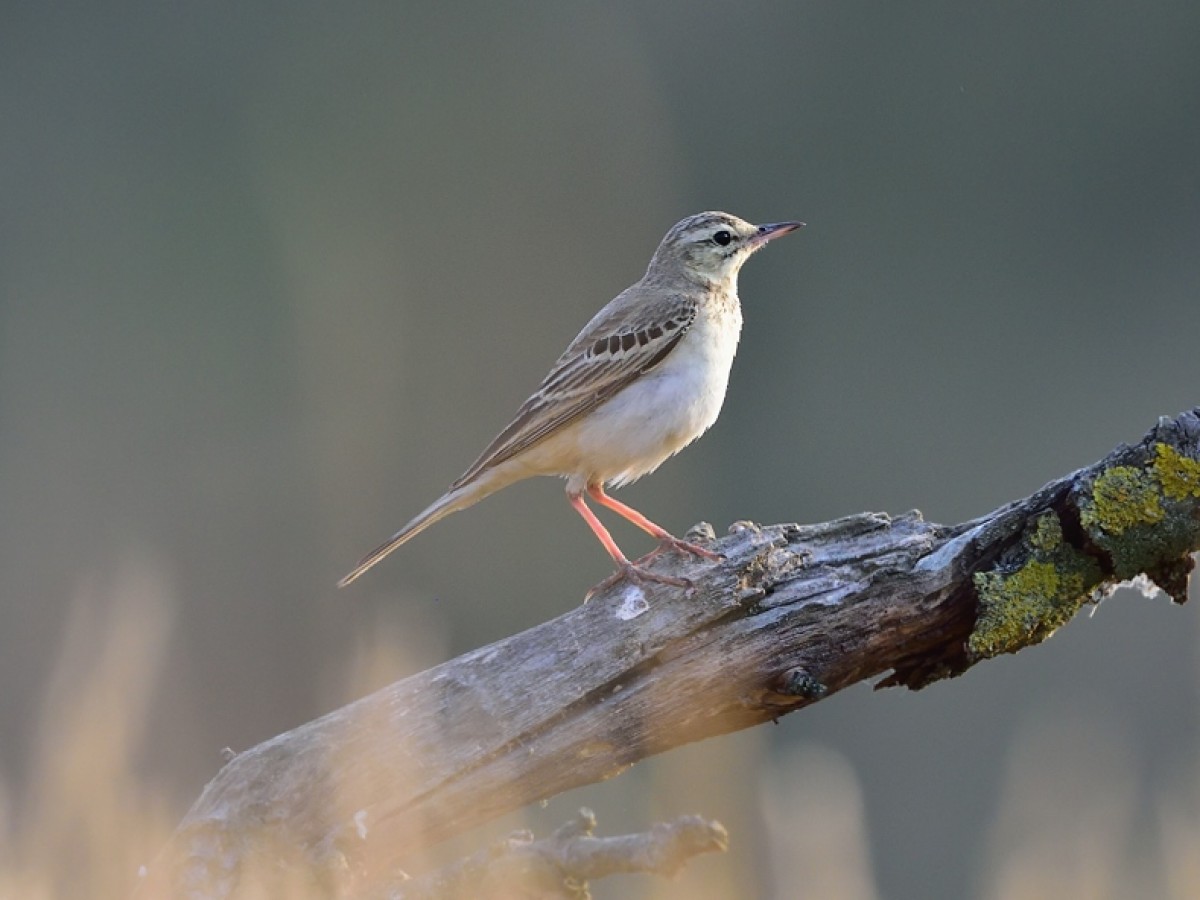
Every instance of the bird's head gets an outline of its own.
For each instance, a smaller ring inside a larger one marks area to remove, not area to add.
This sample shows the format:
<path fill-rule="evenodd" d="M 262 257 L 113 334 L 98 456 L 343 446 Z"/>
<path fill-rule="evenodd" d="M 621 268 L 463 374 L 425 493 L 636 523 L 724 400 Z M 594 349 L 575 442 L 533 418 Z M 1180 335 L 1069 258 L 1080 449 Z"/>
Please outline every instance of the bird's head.
<path fill-rule="evenodd" d="M 736 216 L 723 212 L 710 211 L 692 215 L 682 220 L 670 229 L 654 254 L 647 275 L 669 276 L 682 274 L 690 278 L 719 283 L 735 278 L 745 260 L 769 241 L 804 226 L 799 222 L 785 222 L 756 226 Z"/>

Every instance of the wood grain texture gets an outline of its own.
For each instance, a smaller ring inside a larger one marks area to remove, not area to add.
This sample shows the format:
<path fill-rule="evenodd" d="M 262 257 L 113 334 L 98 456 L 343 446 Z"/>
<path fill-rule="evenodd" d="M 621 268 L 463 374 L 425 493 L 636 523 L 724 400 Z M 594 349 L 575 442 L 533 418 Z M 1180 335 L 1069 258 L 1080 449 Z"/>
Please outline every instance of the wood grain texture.
<path fill-rule="evenodd" d="M 726 557 L 720 564 L 663 554 L 653 565 L 694 581 L 692 593 L 665 585 L 618 586 L 549 622 L 426 670 L 237 755 L 209 783 L 142 887 L 142 896 L 231 897 L 269 871 L 303 872 L 328 895 L 365 896 L 396 877 L 396 870 L 431 846 L 513 810 L 578 786 L 612 777 L 639 760 L 683 744 L 768 722 L 866 679 L 915 688 L 960 673 L 981 660 L 1043 640 L 1084 604 L 1141 572 L 1183 603 L 1193 554 L 1200 546 L 1200 412 L 1200 408 L 1159 422 L 1143 440 L 974 521 L 952 526 L 928 523 L 916 512 L 893 517 L 872 512 L 811 526 L 735 524 L 715 545 Z M 703 542 L 706 526 L 689 535 Z"/>

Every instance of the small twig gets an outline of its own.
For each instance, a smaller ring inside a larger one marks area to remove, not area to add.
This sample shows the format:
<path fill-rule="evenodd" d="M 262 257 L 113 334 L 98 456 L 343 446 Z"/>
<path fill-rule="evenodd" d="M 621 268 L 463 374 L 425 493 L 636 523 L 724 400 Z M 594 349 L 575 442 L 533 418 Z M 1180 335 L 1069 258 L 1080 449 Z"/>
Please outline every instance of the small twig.
<path fill-rule="evenodd" d="M 528 832 L 520 832 L 455 864 L 375 894 L 378 900 L 459 900 L 509 897 L 581 900 L 589 896 L 588 883 L 614 874 L 643 873 L 674 877 L 691 858 L 702 853 L 726 851 L 728 842 L 726 830 L 719 823 L 688 815 L 670 822 L 657 824 L 648 832 L 612 837 L 594 837 L 595 818 L 591 810 L 583 808 L 576 819 L 563 826 L 551 837 L 535 841 Z"/>

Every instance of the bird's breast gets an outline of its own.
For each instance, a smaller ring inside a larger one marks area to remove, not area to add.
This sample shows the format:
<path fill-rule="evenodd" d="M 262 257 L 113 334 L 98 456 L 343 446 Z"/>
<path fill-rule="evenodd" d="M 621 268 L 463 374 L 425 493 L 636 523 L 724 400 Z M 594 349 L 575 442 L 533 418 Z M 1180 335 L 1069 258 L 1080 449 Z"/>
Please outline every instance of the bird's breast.
<path fill-rule="evenodd" d="M 742 320 L 736 297 L 730 302 L 702 308 L 689 330 L 661 364 L 640 377 L 580 422 L 574 436 L 582 460 L 589 460 L 590 478 L 616 484 L 628 483 L 654 470 L 665 460 L 699 437 L 715 422 L 723 403 L 731 367 L 740 335 Z"/>
<path fill-rule="evenodd" d="M 652 385 L 655 381 L 661 382 L 670 395 L 662 410 L 664 415 L 685 432 L 685 445 L 713 424 L 722 407 L 732 364 L 740 337 L 742 317 L 735 297 L 731 303 L 723 303 L 701 310 L 691 328 L 669 356 L 642 380 Z"/>

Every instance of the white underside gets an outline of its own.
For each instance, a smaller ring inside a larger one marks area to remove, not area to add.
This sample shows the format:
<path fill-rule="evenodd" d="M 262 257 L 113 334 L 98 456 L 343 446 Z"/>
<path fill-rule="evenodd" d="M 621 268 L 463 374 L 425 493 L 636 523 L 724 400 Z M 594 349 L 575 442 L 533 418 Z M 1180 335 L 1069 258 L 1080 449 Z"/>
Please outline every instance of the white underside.
<path fill-rule="evenodd" d="M 583 490 L 589 483 L 626 484 L 653 471 L 665 460 L 695 440 L 714 423 L 722 407 L 741 328 L 741 314 L 735 300 L 724 309 L 700 315 L 679 344 L 661 364 L 577 422 L 501 466 L 498 480 L 506 483 L 534 475 L 555 475 L 568 478 L 570 490 Z"/>

